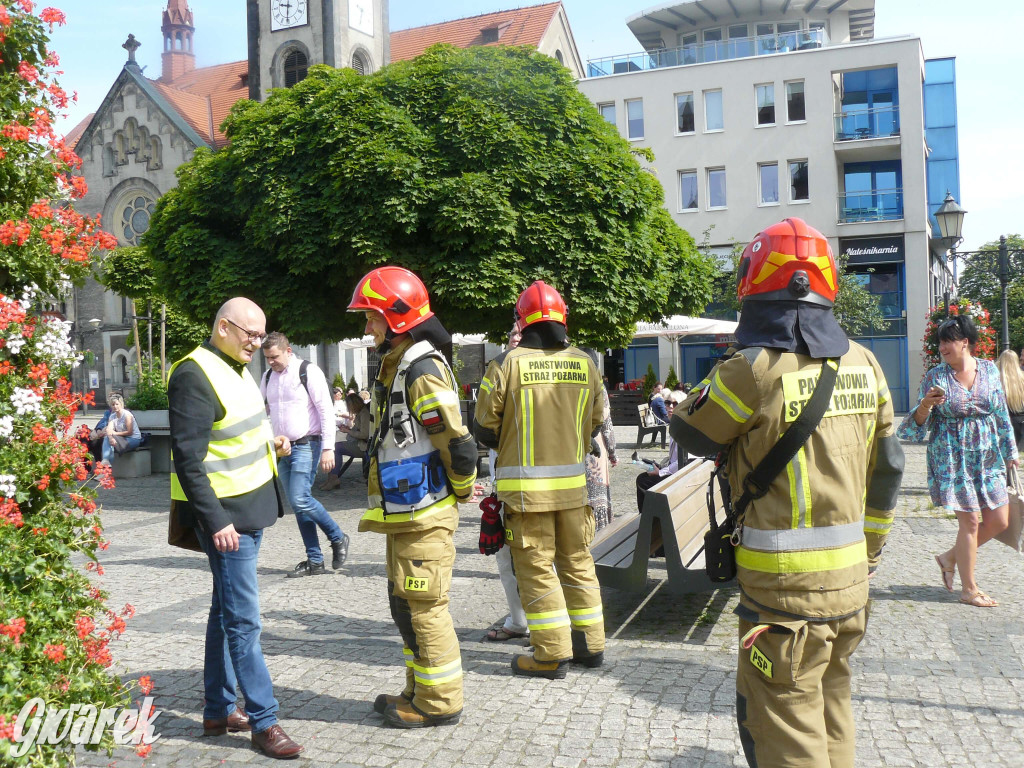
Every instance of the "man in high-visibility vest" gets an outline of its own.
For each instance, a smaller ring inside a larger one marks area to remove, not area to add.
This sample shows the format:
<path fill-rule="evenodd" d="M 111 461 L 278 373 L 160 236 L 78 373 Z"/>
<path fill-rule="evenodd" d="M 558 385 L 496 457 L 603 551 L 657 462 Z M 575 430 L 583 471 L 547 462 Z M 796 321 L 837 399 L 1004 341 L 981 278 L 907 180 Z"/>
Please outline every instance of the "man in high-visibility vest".
<path fill-rule="evenodd" d="M 491 361 L 480 387 L 473 427 L 478 440 L 497 451 L 495 483 L 498 499 L 505 507 L 505 542 L 510 548 L 534 652 L 532 656 L 516 655 L 512 661 L 513 674 L 563 679 L 570 660 L 593 668 L 602 665 L 605 643 L 601 593 L 589 547 L 595 531 L 595 519 L 588 503 L 584 461 L 593 437 L 604 421 L 604 400 L 601 377 L 588 354 L 566 344 L 567 308 L 558 291 L 538 280 L 521 293 L 514 310 L 522 336 L 519 345 Z"/>
<path fill-rule="evenodd" d="M 827 239 L 800 219 L 790 218 L 763 231 L 744 250 L 739 267 L 738 297 L 744 302 L 736 335 L 739 350 L 716 367 L 675 410 L 669 426 L 674 441 L 694 455 L 709 456 L 728 450 L 727 469 L 733 502 L 751 485 L 744 481 L 796 419 L 813 393 L 825 359 L 838 369 L 828 411 L 789 463 L 749 505 L 739 522 L 736 558 L 740 591 L 736 716 L 747 762 L 755 768 L 803 766 L 853 768 L 856 725 L 852 715 L 849 658 L 863 638 L 867 620 L 868 578 L 878 563 L 893 517 L 905 459 L 894 430 L 892 403 L 883 373 L 872 352 L 849 340 L 832 313 L 838 282 L 837 268 Z"/>
<path fill-rule="evenodd" d="M 359 280 L 347 310 L 366 314 L 366 333 L 372 336 L 382 359 L 372 395 L 368 477 L 368 510 L 360 521 L 359 530 L 385 534 L 388 593 L 391 613 L 405 644 L 406 684 L 401 695 L 379 694 L 373 706 L 392 727 L 413 728 L 453 724 L 459 720 L 463 705 L 461 652 L 448 606 L 455 551 L 452 535 L 459 521 L 458 502 L 470 498 L 476 474 L 477 448 L 461 417 L 455 377 L 438 349 L 452 340 L 431 310 L 427 290 L 418 277 L 402 267 L 385 266 L 373 270 Z"/>
<path fill-rule="evenodd" d="M 243 297 L 226 301 L 217 314 L 209 340 L 172 365 L 168 386 L 170 430 L 173 465 L 171 479 L 172 512 L 183 527 L 193 526 L 213 573 L 213 597 L 207 625 L 204 670 L 205 701 L 203 727 L 205 736 L 250 730 L 253 746 L 272 758 L 294 758 L 303 750 L 277 723 L 278 706 L 260 645 L 261 630 L 257 573 L 257 559 L 264 529 L 274 524 L 283 511 L 277 483 L 275 454 L 288 455 L 290 448 L 287 438 L 273 436 L 258 387 L 246 367 L 265 336 L 265 315 L 255 303 Z M 245 694 L 244 712 L 236 706 L 239 689 Z"/>

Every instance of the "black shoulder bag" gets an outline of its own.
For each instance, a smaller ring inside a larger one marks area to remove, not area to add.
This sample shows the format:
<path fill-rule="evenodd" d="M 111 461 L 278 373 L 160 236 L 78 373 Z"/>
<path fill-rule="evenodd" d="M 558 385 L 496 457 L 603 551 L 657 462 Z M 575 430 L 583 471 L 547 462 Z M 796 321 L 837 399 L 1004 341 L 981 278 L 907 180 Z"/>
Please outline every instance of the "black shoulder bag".
<path fill-rule="evenodd" d="M 710 524 L 709 530 L 705 535 L 705 569 L 710 580 L 717 583 L 729 582 L 737 576 L 735 548 L 739 543 L 742 520 L 746 508 L 752 500 L 761 498 L 767 493 L 771 483 L 792 459 L 817 427 L 827 409 L 833 393 L 839 365 L 838 359 L 826 359 L 822 361 L 821 371 L 814 391 L 798 417 L 761 461 L 743 480 L 743 493 L 734 506 L 731 502 L 731 493 L 725 473 L 726 463 L 726 451 L 719 454 L 709 485 L 707 496 Z M 714 483 L 717 475 L 727 518 L 720 524 L 717 523 L 714 499 Z"/>

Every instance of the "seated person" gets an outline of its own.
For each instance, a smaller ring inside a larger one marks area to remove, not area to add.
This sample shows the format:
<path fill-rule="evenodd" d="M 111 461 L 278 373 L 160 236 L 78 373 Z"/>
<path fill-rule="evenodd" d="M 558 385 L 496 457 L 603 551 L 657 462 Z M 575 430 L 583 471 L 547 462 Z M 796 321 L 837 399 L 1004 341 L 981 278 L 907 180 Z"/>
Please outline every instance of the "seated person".
<path fill-rule="evenodd" d="M 364 457 L 367 449 L 370 435 L 370 411 L 369 407 L 358 394 L 349 393 L 346 397 L 346 403 L 348 410 L 348 415 L 338 420 L 337 426 L 340 431 L 346 434 L 346 440 L 335 443 L 336 465 L 322 485 L 321 490 L 330 490 L 340 486 L 340 476 L 346 463 L 340 460 L 342 456 L 357 457 Z"/>
<path fill-rule="evenodd" d="M 131 412 L 125 409 L 123 397 L 117 393 L 110 395 L 108 402 L 113 412 L 105 428 L 101 451 L 102 463 L 109 465 L 111 459 L 115 453 L 120 454 L 135 450 L 141 445 L 142 437 L 137 422 Z"/>
<path fill-rule="evenodd" d="M 654 417 L 654 425 L 668 425 L 670 415 L 667 410 L 665 395 L 662 388 L 660 381 L 655 387 L 650 403 L 651 411 Z"/>
<path fill-rule="evenodd" d="M 332 394 L 336 419 L 341 419 L 349 414 L 346 402 L 344 391 L 338 387 L 334 387 L 332 390 Z"/>
<path fill-rule="evenodd" d="M 656 465 L 649 470 L 638 475 L 636 480 L 638 511 L 642 511 L 643 501 L 648 490 L 692 461 L 693 457 L 688 454 L 680 455 L 679 448 L 675 440 L 670 440 L 668 458 L 660 465 Z M 667 407 L 667 412 L 670 417 L 675 404 L 670 402 Z"/>
<path fill-rule="evenodd" d="M 107 437 L 106 432 L 106 428 L 113 413 L 109 398 L 108 399 L 108 407 L 104 414 L 90 432 L 88 437 L 82 440 L 86 445 L 90 452 L 93 458 L 94 465 L 99 463 L 102 459 L 102 446 Z"/>

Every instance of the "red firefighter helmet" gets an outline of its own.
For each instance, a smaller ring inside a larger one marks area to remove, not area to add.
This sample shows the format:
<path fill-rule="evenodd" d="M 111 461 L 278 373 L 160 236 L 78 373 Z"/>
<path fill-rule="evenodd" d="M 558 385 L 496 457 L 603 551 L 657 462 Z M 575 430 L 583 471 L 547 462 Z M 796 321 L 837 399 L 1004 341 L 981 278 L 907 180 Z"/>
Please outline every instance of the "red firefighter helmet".
<path fill-rule="evenodd" d="M 833 305 L 838 289 L 836 264 L 827 238 L 798 218 L 788 218 L 760 232 L 743 251 L 738 272 L 737 297 L 741 300 L 797 300 L 829 306 Z"/>
<path fill-rule="evenodd" d="M 392 332 L 398 334 L 408 332 L 434 315 L 430 308 L 428 292 L 422 281 L 411 271 L 397 266 L 384 266 L 371 271 L 361 278 L 354 291 L 352 299 L 348 306 L 348 311 L 375 311 L 382 314 Z"/>
<path fill-rule="evenodd" d="M 567 306 L 558 291 L 542 281 L 537 280 L 521 293 L 515 305 L 515 316 L 520 331 L 534 323 L 544 321 L 553 321 L 567 327 Z"/>

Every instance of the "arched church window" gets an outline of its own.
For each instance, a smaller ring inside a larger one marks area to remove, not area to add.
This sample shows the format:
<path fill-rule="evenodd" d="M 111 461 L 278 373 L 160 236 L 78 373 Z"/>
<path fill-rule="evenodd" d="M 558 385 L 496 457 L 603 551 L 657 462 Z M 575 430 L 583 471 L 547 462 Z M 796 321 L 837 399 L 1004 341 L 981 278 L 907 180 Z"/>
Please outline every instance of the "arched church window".
<path fill-rule="evenodd" d="M 352 56 L 352 68 L 358 75 L 364 75 L 368 73 L 369 67 L 365 58 L 361 52 L 355 52 Z"/>
<path fill-rule="evenodd" d="M 284 62 L 284 83 L 285 87 L 291 87 L 306 77 L 308 72 L 308 60 L 305 54 L 299 50 L 294 50 L 287 55 Z"/>
<path fill-rule="evenodd" d="M 155 209 L 155 201 L 147 193 L 137 191 L 125 196 L 119 208 L 119 223 L 124 241 L 131 245 L 138 245 L 141 237 L 149 228 L 151 216 Z"/>

